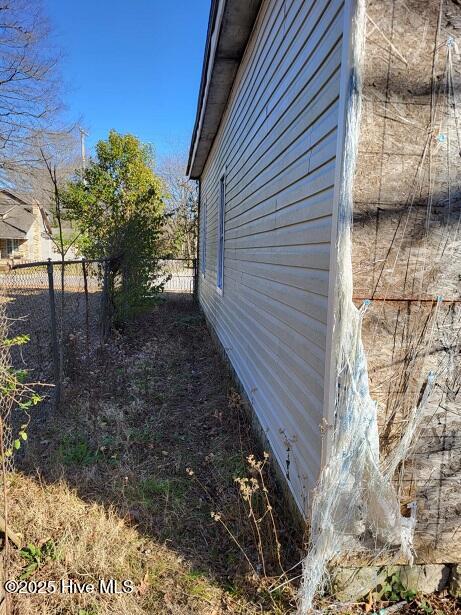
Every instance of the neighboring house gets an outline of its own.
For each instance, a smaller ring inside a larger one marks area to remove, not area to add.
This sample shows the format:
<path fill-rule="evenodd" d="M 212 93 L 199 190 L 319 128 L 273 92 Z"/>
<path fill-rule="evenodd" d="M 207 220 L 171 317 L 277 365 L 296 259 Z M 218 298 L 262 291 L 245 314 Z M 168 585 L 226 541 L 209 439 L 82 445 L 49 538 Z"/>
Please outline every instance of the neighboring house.
<path fill-rule="evenodd" d="M 189 176 L 200 181 L 198 298 L 210 326 L 216 334 L 255 413 L 300 511 L 309 519 L 313 491 L 329 457 L 336 418 L 335 396 L 341 385 L 336 364 L 335 328 L 341 267 L 352 268 L 350 256 L 343 262 L 338 250 L 342 220 L 337 210 L 347 188 L 346 135 L 353 72 L 352 57 L 360 44 L 352 39 L 356 3 L 349 0 L 212 0 L 197 114 L 188 167 Z M 453 33 L 445 9 L 439 23 L 439 2 L 370 2 L 365 3 L 368 15 L 358 31 L 365 45 L 364 104 L 354 195 L 353 265 L 356 306 L 363 299 L 374 299 L 364 330 L 364 347 L 369 358 L 371 395 L 379 401 L 377 418 L 384 445 L 393 446 L 392 429 L 410 423 L 404 413 L 416 406 L 422 415 L 418 442 L 427 447 L 407 465 L 408 500 L 418 502 L 416 545 L 420 561 L 459 562 L 459 534 L 455 533 L 459 505 L 459 405 L 459 339 L 451 339 L 459 322 L 459 242 L 453 216 L 459 214 L 459 160 L 455 119 L 447 119 L 455 104 L 442 97 L 457 95 L 450 84 L 434 91 L 445 78 Z M 434 361 L 450 351 L 451 384 L 434 368 L 440 389 L 448 389 L 443 403 L 436 398 L 436 389 L 424 409 L 428 365 L 422 361 L 431 354 Z M 423 352 L 417 345 L 429 328 L 437 350 Z M 432 266 L 447 247 L 444 283 Z M 431 471 L 420 467 L 424 456 L 433 460 Z M 435 296 L 444 295 L 445 299 L 434 309 Z M 444 314 L 443 328 L 435 319 Z M 426 321 L 425 331 L 417 329 Z"/>
<path fill-rule="evenodd" d="M 19 195 L 3 188 L 0 192 L 0 260 L 6 262 L 42 261 L 50 258 L 55 259 L 57 255 L 50 237 L 51 230 L 46 212 L 34 199 L 27 195 Z"/>

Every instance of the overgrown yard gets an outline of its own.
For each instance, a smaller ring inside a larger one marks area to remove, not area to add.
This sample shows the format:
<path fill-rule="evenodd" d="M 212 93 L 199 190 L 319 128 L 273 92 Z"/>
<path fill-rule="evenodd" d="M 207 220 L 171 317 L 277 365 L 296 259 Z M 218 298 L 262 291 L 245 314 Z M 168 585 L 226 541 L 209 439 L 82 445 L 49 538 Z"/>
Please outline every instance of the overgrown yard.
<path fill-rule="evenodd" d="M 14 597 L 15 613 L 129 614 L 144 613 L 233 613 L 290 612 L 294 608 L 294 586 L 276 587 L 284 582 L 280 565 L 287 570 L 300 561 L 302 540 L 293 531 L 266 468 L 258 469 L 264 455 L 254 442 L 237 394 L 231 390 L 225 368 L 215 350 L 203 320 L 190 298 L 169 300 L 135 322 L 129 329 L 113 337 L 88 371 L 75 355 L 68 357 L 72 377 L 67 381 L 61 411 L 43 421 L 34 421 L 25 456 L 16 463 L 19 471 L 12 477 L 9 496 L 10 524 L 33 549 L 23 553 L 12 550 L 12 576 L 23 574 L 34 580 L 68 578 L 97 584 L 99 578 L 131 579 L 136 587 L 132 594 L 114 596 L 58 594 Z M 279 502 L 272 512 L 265 496 Z M 252 513 L 245 498 L 250 495 L 255 508 Z M 289 571 L 289 578 L 299 575 L 299 567 Z M 276 535 L 282 544 L 280 561 Z M 253 515 L 264 520 L 255 526 Z M 264 492 L 262 475 L 269 493 Z"/>
<path fill-rule="evenodd" d="M 68 345 L 67 379 L 60 411 L 31 423 L 27 447 L 18 455 L 8 488 L 9 522 L 26 546 L 21 552 L 11 546 L 10 578 L 22 577 L 31 580 L 60 580 L 93 583 L 97 589 L 99 579 L 132 580 L 134 592 L 116 595 L 59 593 L 10 596 L 15 615 L 96 615 L 262 613 L 294 613 L 304 540 L 274 483 L 265 454 L 256 443 L 238 395 L 234 390 L 200 313 L 190 298 L 176 298 L 163 302 L 120 334 L 115 333 L 88 369 L 86 362 Z M 438 596 L 432 600 L 415 600 L 398 613 L 456 613 L 456 605 Z M 379 607 L 371 601 L 337 608 L 340 613 L 378 612 Z M 326 602 L 318 608 L 327 613 Z"/>

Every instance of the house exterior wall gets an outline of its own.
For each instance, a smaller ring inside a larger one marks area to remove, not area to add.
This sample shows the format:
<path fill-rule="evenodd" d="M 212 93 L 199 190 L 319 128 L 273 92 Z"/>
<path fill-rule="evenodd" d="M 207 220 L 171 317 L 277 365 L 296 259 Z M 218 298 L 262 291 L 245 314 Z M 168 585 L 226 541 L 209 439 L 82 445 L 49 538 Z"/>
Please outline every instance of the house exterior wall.
<path fill-rule="evenodd" d="M 200 260 L 199 299 L 207 319 L 219 338 L 265 432 L 300 509 L 306 514 L 309 501 L 309 493 L 318 477 L 321 461 L 324 408 L 330 256 L 337 166 L 338 126 L 342 112 L 340 100 L 341 67 L 345 10 L 341 0 L 307 2 L 303 1 L 264 0 L 235 81 L 224 116 L 201 178 Z M 222 294 L 217 288 L 218 241 L 220 184 L 223 176 L 225 185 L 224 244 L 224 272 Z"/>
<path fill-rule="evenodd" d="M 38 206 L 34 206 L 34 210 L 35 221 L 31 228 L 31 243 L 29 249 L 30 256 L 29 259 L 41 261 L 49 259 L 56 260 L 60 259 L 59 253 L 56 249 L 55 245 L 46 232 L 45 227 L 40 209 Z"/>
<path fill-rule="evenodd" d="M 33 205 L 32 210 L 34 216 L 34 220 L 27 232 L 23 240 L 20 241 L 14 260 L 21 261 L 41 261 L 49 259 L 57 260 L 61 257 L 54 249 L 54 245 L 50 238 L 46 235 L 39 206 Z M 1 250 L 2 258 L 7 259 L 6 254 L 6 240 L 1 239 Z"/>
<path fill-rule="evenodd" d="M 43 226 L 40 212 L 38 206 L 33 206 L 34 221 L 27 234 L 27 239 L 24 245 L 24 259 L 30 261 L 38 261 L 42 259 L 42 250 L 41 233 L 43 230 Z"/>

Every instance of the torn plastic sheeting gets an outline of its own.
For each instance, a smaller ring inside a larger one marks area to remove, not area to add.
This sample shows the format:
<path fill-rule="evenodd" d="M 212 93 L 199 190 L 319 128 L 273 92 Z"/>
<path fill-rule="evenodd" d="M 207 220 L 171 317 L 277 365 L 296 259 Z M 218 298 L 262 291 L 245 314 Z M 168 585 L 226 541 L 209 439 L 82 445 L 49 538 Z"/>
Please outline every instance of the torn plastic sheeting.
<path fill-rule="evenodd" d="M 408 453 L 416 430 L 418 416 L 428 397 L 424 395 L 414 412 L 401 441 L 383 465 L 380 459 L 376 403 L 370 397 L 366 357 L 361 338 L 362 320 L 368 306 L 367 302 L 358 310 L 353 302 L 351 233 L 353 200 L 352 185 L 355 168 L 360 117 L 360 68 L 365 36 L 365 8 L 363 0 L 359 0 L 353 24 L 352 43 L 353 55 L 347 107 L 342 185 L 340 191 L 338 219 L 337 276 L 334 345 L 337 359 L 335 413 L 329 455 L 313 494 L 310 545 L 303 567 L 303 580 L 300 592 L 300 612 L 311 612 L 316 591 L 322 587 L 327 578 L 327 566 L 332 560 L 350 550 L 367 549 L 361 540 L 368 536 L 384 550 L 390 546 L 398 548 L 411 562 L 416 511 L 413 505 L 410 518 L 401 516 L 399 497 L 392 480 L 395 469 Z M 432 380 L 426 390 L 433 386 Z"/>

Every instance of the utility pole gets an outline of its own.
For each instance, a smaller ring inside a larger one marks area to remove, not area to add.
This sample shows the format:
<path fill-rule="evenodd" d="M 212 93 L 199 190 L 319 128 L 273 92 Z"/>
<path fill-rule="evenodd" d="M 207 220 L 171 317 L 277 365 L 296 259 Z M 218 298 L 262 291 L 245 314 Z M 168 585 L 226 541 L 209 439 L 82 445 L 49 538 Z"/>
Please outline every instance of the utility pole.
<path fill-rule="evenodd" d="M 79 127 L 80 134 L 81 140 L 81 151 L 82 165 L 82 169 L 85 169 L 86 165 L 85 141 L 85 137 L 89 135 L 88 134 L 83 128 Z"/>

